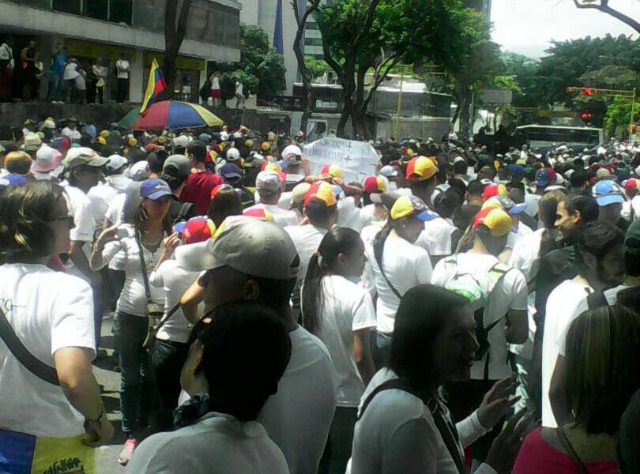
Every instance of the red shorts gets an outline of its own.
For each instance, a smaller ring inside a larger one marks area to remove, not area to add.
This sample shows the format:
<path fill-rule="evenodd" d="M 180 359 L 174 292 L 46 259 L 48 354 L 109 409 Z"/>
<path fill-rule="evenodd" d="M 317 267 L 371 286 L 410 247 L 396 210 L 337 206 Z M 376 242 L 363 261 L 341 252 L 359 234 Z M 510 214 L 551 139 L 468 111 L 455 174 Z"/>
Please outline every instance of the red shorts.
<path fill-rule="evenodd" d="M 221 90 L 219 89 L 211 89 L 211 98 L 216 99 L 221 99 Z"/>

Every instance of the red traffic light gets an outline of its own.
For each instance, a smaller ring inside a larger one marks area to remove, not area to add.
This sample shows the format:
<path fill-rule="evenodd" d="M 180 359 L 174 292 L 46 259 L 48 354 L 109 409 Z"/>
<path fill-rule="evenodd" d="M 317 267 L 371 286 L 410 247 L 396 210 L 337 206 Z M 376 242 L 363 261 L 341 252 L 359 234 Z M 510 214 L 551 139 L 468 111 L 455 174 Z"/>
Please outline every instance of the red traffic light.
<path fill-rule="evenodd" d="M 588 119 L 592 117 L 592 114 L 588 112 L 584 112 L 581 114 L 581 118 L 584 119 Z"/>
<path fill-rule="evenodd" d="M 592 89 L 590 88 L 586 88 L 583 90 L 583 94 L 587 96 L 593 95 L 592 94 Z"/>

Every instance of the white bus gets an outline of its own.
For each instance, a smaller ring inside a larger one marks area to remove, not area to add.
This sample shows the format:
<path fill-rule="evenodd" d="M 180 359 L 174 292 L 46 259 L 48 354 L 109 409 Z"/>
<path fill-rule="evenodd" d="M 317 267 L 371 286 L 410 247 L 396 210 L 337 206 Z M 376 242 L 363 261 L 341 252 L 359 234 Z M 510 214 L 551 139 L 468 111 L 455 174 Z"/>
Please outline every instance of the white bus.
<path fill-rule="evenodd" d="M 596 147 L 604 142 L 604 138 L 603 129 L 599 128 L 563 126 L 545 125 L 524 125 L 516 128 L 516 133 L 524 139 L 529 148 L 539 148 L 543 151 L 550 149 L 554 144 L 558 146 L 563 144 L 575 150 L 581 151 L 586 148 L 589 149 Z"/>

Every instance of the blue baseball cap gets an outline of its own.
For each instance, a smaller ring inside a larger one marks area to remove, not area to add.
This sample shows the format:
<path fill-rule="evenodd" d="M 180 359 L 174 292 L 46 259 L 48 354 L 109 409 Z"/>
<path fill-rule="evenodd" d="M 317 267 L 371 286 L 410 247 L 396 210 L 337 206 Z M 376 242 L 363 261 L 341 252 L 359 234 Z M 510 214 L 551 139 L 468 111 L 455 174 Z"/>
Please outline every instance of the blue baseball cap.
<path fill-rule="evenodd" d="M 156 200 L 160 198 L 165 196 L 172 195 L 172 192 L 168 184 L 164 180 L 154 178 L 143 181 L 140 188 L 140 196 L 144 198 L 152 200 Z"/>
<path fill-rule="evenodd" d="M 615 203 L 624 203 L 623 192 L 621 187 L 613 180 L 600 180 L 592 187 L 592 194 L 599 206 L 604 206 Z"/>
<path fill-rule="evenodd" d="M 227 179 L 237 179 L 242 178 L 243 174 L 241 169 L 236 165 L 232 163 L 226 163 L 220 170 L 220 175 Z"/>

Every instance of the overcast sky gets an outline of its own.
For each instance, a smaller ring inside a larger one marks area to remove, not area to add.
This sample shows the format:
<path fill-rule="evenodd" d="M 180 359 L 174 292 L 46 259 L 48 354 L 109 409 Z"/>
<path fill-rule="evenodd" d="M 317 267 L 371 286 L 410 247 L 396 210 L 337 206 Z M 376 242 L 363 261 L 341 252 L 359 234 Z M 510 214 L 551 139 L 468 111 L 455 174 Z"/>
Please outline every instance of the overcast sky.
<path fill-rule="evenodd" d="M 560 41 L 581 38 L 589 35 L 593 37 L 604 36 L 609 33 L 615 36 L 621 34 L 638 36 L 635 31 L 620 21 L 606 14 L 593 10 L 578 10 L 572 0 L 492 0 L 493 40 L 502 46 L 504 50 L 511 51 L 533 57 L 544 56 L 544 50 L 550 46 L 552 40 Z M 640 21 L 640 0 L 611 0 L 609 5 Z"/>

